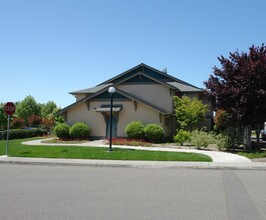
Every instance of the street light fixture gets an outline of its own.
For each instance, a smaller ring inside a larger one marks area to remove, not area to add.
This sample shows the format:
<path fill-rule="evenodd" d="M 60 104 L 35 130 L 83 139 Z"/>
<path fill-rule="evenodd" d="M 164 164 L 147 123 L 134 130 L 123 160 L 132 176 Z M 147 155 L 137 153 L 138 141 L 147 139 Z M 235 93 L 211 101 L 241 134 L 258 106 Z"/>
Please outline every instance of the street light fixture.
<path fill-rule="evenodd" d="M 110 124 L 109 139 L 109 147 L 108 151 L 110 152 L 113 151 L 112 146 L 112 122 L 113 106 L 113 95 L 116 91 L 115 87 L 109 87 L 108 91 L 110 94 Z"/>

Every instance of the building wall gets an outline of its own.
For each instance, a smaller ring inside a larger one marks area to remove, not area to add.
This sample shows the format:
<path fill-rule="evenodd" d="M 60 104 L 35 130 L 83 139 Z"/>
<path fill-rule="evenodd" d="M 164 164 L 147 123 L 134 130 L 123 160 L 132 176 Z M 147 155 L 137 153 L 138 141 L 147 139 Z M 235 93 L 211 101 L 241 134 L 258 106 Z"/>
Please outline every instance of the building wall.
<path fill-rule="evenodd" d="M 86 95 L 84 94 L 77 94 L 75 95 L 76 101 L 78 101 L 86 97 Z"/>
<path fill-rule="evenodd" d="M 126 137 L 125 129 L 126 125 L 133 121 L 141 121 L 145 124 L 151 124 L 149 123 L 157 124 L 163 127 L 165 131 L 165 135 L 168 136 L 172 135 L 171 131 L 171 125 L 165 127 L 165 119 L 163 115 L 161 115 L 161 120 L 159 113 L 150 108 L 143 105 L 137 102 L 137 108 L 135 111 L 135 104 L 131 101 L 114 101 L 114 105 L 120 105 L 124 106 L 118 115 L 117 130 L 117 137 Z M 106 123 L 103 115 L 99 112 L 96 112 L 92 109 L 98 108 L 102 105 L 107 104 L 107 105 L 111 103 L 107 101 L 93 101 L 89 103 L 89 111 L 88 111 L 86 103 L 82 103 L 71 108 L 67 112 L 67 122 L 70 126 L 77 122 L 83 122 L 89 125 L 91 128 L 90 136 L 95 137 L 106 137 Z"/>
<path fill-rule="evenodd" d="M 129 85 L 131 84 L 126 84 L 124 85 L 122 84 L 117 86 L 117 88 L 133 95 L 138 98 L 145 100 L 150 103 L 166 111 L 171 113 L 173 109 L 173 103 L 172 98 L 173 98 L 170 94 L 170 90 L 168 87 L 161 84 L 135 84 Z"/>
<path fill-rule="evenodd" d="M 90 108 L 90 111 L 88 111 L 86 103 L 81 103 L 81 104 L 74 106 L 68 110 L 67 111 L 67 123 L 70 125 L 72 125 L 77 122 L 83 122 L 89 125 L 91 129 L 90 136 L 99 136 L 104 137 L 106 134 L 106 127 L 104 118 L 101 113 L 96 112 L 91 109 L 93 108 Z"/>
<path fill-rule="evenodd" d="M 135 112 L 135 107 L 133 102 L 131 101 L 126 101 L 128 102 L 123 102 L 123 110 L 119 113 L 118 130 L 118 136 L 126 137 L 125 130 L 126 125 L 133 121 L 140 121 L 144 123 L 144 124 L 148 124 L 152 123 L 157 124 L 163 127 L 164 127 L 163 121 L 164 123 L 163 117 L 161 117 L 162 119 L 160 123 L 160 120 L 159 113 L 141 104 L 137 103 L 137 109 Z"/>
<path fill-rule="evenodd" d="M 138 102 L 136 107 L 132 101 L 120 101 L 114 99 L 114 105 L 122 105 L 123 109 L 118 113 L 117 132 L 117 137 L 125 137 L 125 127 L 132 121 L 141 121 L 145 124 L 155 123 L 161 126 L 164 128 L 166 136 L 172 136 L 175 132 L 176 125 L 175 121 L 176 119 L 172 118 L 166 123 L 165 116 L 161 115 L 156 111 L 146 106 L 139 103 Z M 79 121 L 87 123 L 91 128 L 91 136 L 98 137 L 106 137 L 106 123 L 103 114 L 99 112 L 96 112 L 92 109 L 98 108 L 102 105 L 109 105 L 111 100 L 107 99 L 106 100 L 96 101 L 89 101 L 89 112 L 86 103 L 81 103 L 72 107 L 67 110 L 67 122 L 70 126 Z M 166 86 L 159 84 L 122 84 L 117 86 L 117 88 L 131 94 L 152 104 L 170 113 L 173 113 L 173 96 L 171 96 L 170 89 Z M 201 125 L 211 129 L 212 122 L 212 111 L 210 102 L 206 98 L 206 97 L 195 92 L 193 93 L 187 93 L 186 95 L 191 98 L 196 98 L 202 100 L 204 104 L 208 104 L 208 110 L 206 121 Z M 77 100 L 86 97 L 81 94 L 76 96 Z"/>

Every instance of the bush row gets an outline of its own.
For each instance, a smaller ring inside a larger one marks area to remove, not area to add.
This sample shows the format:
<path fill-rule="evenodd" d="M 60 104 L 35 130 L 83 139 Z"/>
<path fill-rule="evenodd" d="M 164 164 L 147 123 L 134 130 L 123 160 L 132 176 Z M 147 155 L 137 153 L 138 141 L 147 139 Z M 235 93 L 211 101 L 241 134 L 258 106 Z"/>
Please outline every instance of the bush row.
<path fill-rule="evenodd" d="M 82 122 L 78 122 L 71 126 L 71 127 L 68 125 L 64 123 L 59 124 L 54 128 L 54 132 L 57 137 L 64 140 L 73 139 L 88 139 L 88 138 L 90 131 L 90 127 L 86 124 Z"/>
<path fill-rule="evenodd" d="M 18 129 L 11 129 L 9 132 L 9 139 L 16 139 L 29 138 L 34 137 L 47 135 L 47 130 L 45 129 L 41 129 L 37 128 L 35 129 L 30 130 Z M 6 140 L 7 136 L 7 131 L 3 131 L 1 132 L 0 133 L 0 139 L 2 139 Z"/>
<path fill-rule="evenodd" d="M 189 143 L 194 146 L 195 146 L 199 149 L 208 147 L 211 143 L 217 146 L 219 150 L 229 150 L 233 147 L 236 140 L 234 138 L 227 134 L 223 133 L 218 134 L 218 135 L 212 132 L 207 132 L 200 130 L 195 130 L 191 132 L 180 129 L 181 130 L 177 130 L 177 134 L 174 137 L 174 141 L 179 144 L 183 145 L 185 143 Z"/>
<path fill-rule="evenodd" d="M 145 126 L 142 122 L 138 121 L 133 121 L 127 125 L 125 129 L 125 133 L 127 134 L 128 138 L 133 139 L 146 139 L 151 142 L 155 143 L 162 142 L 164 138 L 164 131 L 162 127 L 156 124 L 149 124 Z"/>

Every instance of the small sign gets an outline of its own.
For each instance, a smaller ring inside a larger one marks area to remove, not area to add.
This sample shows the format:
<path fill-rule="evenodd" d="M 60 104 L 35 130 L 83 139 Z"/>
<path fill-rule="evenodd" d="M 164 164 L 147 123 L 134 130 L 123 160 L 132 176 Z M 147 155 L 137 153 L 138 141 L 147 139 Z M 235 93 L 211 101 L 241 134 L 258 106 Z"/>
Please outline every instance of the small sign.
<path fill-rule="evenodd" d="M 9 135 L 10 123 L 10 116 L 13 115 L 16 109 L 15 105 L 11 102 L 7 102 L 4 107 L 4 111 L 8 116 L 7 134 L 6 145 L 6 157 L 8 157 L 9 139 Z"/>
<path fill-rule="evenodd" d="M 11 116 L 9 115 L 13 115 L 16 109 L 15 105 L 11 102 L 7 102 L 4 107 L 4 111 L 7 115 Z"/>

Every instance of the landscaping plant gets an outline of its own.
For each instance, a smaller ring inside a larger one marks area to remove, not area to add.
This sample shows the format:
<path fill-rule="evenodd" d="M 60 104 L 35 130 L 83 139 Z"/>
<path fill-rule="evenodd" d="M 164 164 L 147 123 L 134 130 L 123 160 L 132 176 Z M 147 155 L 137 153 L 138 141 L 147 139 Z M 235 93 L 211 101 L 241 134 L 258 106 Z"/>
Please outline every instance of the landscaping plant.
<path fill-rule="evenodd" d="M 64 123 L 62 123 L 58 124 L 56 127 L 55 125 L 54 132 L 57 137 L 66 140 L 64 139 L 69 139 L 70 136 L 69 135 L 70 126 Z"/>
<path fill-rule="evenodd" d="M 266 77 L 266 47 L 263 43 L 261 46 L 256 46 L 252 45 L 247 52 L 243 52 L 237 51 L 229 53 L 229 57 L 227 58 L 223 56 L 217 57 L 220 63 L 220 67 L 213 67 L 213 73 L 205 83 L 207 90 L 207 95 L 212 100 L 214 109 L 223 109 L 228 115 L 229 122 L 231 122 L 239 128 L 245 127 L 244 143 L 250 148 L 252 147 L 250 139 L 251 133 L 251 127 L 256 128 L 257 138 L 257 147 L 261 143 L 259 139 L 259 133 L 263 128 L 263 124 L 266 120 L 266 104 L 265 99 Z"/>
<path fill-rule="evenodd" d="M 234 147 L 234 143 L 235 143 L 233 138 L 228 135 L 221 133 L 217 135 L 216 136 L 216 144 L 219 150 L 226 150 L 228 151 Z"/>
<path fill-rule="evenodd" d="M 174 137 L 174 141 L 182 146 L 183 146 L 184 143 L 190 141 L 191 137 L 191 133 L 188 131 L 186 131 L 182 129 L 178 130 L 177 129 L 177 133 Z"/>
<path fill-rule="evenodd" d="M 69 130 L 69 134 L 71 138 L 76 139 L 88 139 L 88 138 L 90 131 L 90 127 L 86 124 L 82 122 L 78 122 L 74 124 Z"/>
<path fill-rule="evenodd" d="M 144 125 L 141 121 L 133 121 L 127 125 L 125 129 L 125 133 L 127 134 L 128 138 L 133 139 L 144 139 L 145 135 L 144 130 L 145 126 Z"/>
<path fill-rule="evenodd" d="M 216 143 L 215 136 L 213 133 L 209 133 L 201 130 L 194 130 L 191 134 L 191 145 L 195 146 L 199 149 L 203 147 L 203 148 L 207 148 L 209 145 L 210 144 L 214 144 Z"/>
<path fill-rule="evenodd" d="M 162 127 L 156 124 L 149 124 L 144 128 L 145 136 L 148 140 L 149 141 L 153 143 L 158 143 L 163 141 L 164 135 L 164 131 Z"/>
<path fill-rule="evenodd" d="M 194 127 L 199 125 L 200 122 L 204 121 L 206 112 L 207 112 L 207 105 L 204 105 L 202 101 L 198 100 L 195 98 L 192 99 L 186 96 L 182 96 L 182 98 L 176 96 L 173 98 L 175 110 L 175 115 L 177 120 L 178 128 L 184 129 L 185 128 L 190 130 L 190 133 Z"/>

